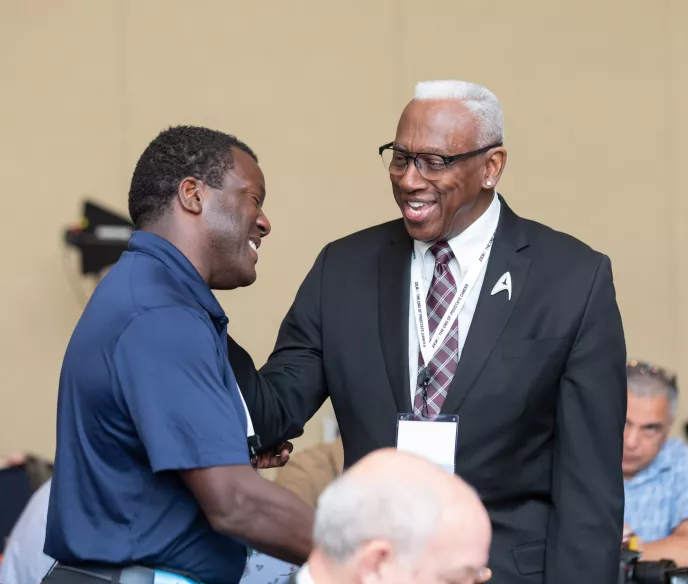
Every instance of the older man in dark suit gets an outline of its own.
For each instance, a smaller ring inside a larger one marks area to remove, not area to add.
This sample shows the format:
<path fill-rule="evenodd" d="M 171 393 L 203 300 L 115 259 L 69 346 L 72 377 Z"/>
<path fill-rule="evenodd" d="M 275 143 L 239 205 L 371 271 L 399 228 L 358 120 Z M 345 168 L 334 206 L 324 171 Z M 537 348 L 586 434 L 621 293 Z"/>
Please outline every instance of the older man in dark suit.
<path fill-rule="evenodd" d="M 380 149 L 402 217 L 326 245 L 314 263 L 280 329 L 274 352 L 257 375 L 246 355 L 232 342 L 229 355 L 246 363 L 236 370 L 254 423 L 267 444 L 295 435 L 329 396 L 342 434 L 346 468 L 374 449 L 395 445 L 399 413 L 421 424 L 447 414 L 459 417 L 453 468 L 477 489 L 491 516 L 494 532 L 490 561 L 494 584 L 607 584 L 617 579 L 623 519 L 622 441 L 626 409 L 625 344 L 609 258 L 572 237 L 516 215 L 496 189 L 506 162 L 501 105 L 491 91 L 468 82 L 422 82 L 400 118 L 395 140 Z M 355 205 L 366 205 L 360 192 L 352 196 Z"/>

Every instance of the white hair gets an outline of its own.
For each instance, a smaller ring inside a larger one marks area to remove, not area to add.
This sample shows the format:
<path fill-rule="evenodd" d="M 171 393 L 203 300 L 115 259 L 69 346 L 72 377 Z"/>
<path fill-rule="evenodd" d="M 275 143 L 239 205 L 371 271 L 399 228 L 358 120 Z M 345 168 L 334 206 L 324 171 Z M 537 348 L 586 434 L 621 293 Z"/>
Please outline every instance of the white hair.
<path fill-rule="evenodd" d="M 501 105 L 495 94 L 483 86 L 471 82 L 448 80 L 438 80 L 421 82 L 416 85 L 414 99 L 419 101 L 428 100 L 436 100 L 455 99 L 464 102 L 466 106 L 476 117 L 478 124 L 478 148 L 504 141 L 504 125 Z"/>
<path fill-rule="evenodd" d="M 319 497 L 314 526 L 314 543 L 334 562 L 343 563 L 358 549 L 367 542 L 377 539 L 385 540 L 391 543 L 397 555 L 406 560 L 412 559 L 422 552 L 439 523 L 441 512 L 440 502 L 424 487 L 414 482 L 388 479 L 363 480 L 345 473 L 329 485 Z"/>
<path fill-rule="evenodd" d="M 644 374 L 632 370 L 627 372 L 627 385 L 629 391 L 638 397 L 664 397 L 668 400 L 672 417 L 675 416 L 678 403 L 678 390 L 675 385 L 669 383 L 660 377 Z"/>

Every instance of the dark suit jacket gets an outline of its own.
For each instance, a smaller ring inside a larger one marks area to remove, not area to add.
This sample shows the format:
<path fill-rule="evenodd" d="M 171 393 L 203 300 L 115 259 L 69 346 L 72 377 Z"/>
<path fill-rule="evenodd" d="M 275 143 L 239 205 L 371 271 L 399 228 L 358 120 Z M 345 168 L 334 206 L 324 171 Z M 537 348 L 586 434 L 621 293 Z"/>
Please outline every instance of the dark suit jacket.
<path fill-rule="evenodd" d="M 494 584 L 610 584 L 617 579 L 623 519 L 622 441 L 626 407 L 625 344 L 609 259 L 572 237 L 516 216 L 503 201 L 500 219 L 479 300 L 458 367 L 442 411 L 459 415 L 459 444 L 456 461 L 457 473 L 477 489 L 493 521 L 493 539 L 490 562 Z M 374 449 L 395 446 L 397 412 L 411 412 L 408 364 L 410 262 L 412 243 L 400 219 L 362 231 L 327 245 L 317 257 L 281 327 L 274 351 L 258 376 L 241 348 L 230 342 L 230 356 L 257 430 L 266 444 L 295 434 L 330 396 L 343 438 L 346 468 Z M 511 275 L 512 293 L 490 294 L 494 285 L 507 270 Z"/>

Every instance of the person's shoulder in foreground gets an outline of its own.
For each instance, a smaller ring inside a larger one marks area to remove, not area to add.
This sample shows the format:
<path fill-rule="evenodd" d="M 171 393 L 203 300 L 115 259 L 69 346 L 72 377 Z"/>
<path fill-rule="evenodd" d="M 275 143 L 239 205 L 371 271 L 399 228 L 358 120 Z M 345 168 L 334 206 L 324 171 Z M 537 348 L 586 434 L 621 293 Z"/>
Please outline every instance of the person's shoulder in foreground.
<path fill-rule="evenodd" d="M 211 290 L 246 287 L 256 280 L 257 249 L 271 228 L 262 208 L 265 195 L 265 180 L 252 150 L 233 136 L 204 128 L 181 126 L 164 131 L 150 143 L 138 161 L 131 183 L 128 206 L 136 228 L 127 251 L 98 286 L 76 327 L 65 355 L 59 389 L 57 450 L 45 550 L 62 564 L 93 562 L 121 566 L 139 563 L 193 573 L 207 584 L 238 582 L 246 561 L 246 541 L 297 562 L 304 558 L 310 546 L 312 511 L 289 492 L 261 479 L 251 467 L 247 443 L 248 421 L 230 364 L 226 361 L 227 316 Z M 278 518 L 265 503 L 268 499 L 282 508 Z"/>
<path fill-rule="evenodd" d="M 12 530 L 5 547 L 0 568 L 0 584 L 39 584 L 54 564 L 54 560 L 42 551 L 45 539 L 46 519 L 52 479 L 48 479 L 45 483 L 38 488 L 30 499 Z"/>
<path fill-rule="evenodd" d="M 392 449 L 382 449 L 367 455 L 327 487 L 319 499 L 314 529 L 314 549 L 305 566 L 289 581 L 301 584 L 352 584 L 372 581 L 384 584 L 439 582 L 460 582 L 473 583 L 487 581 L 491 575 L 487 565 L 491 539 L 491 529 L 489 517 L 477 494 L 458 477 L 422 458 Z"/>

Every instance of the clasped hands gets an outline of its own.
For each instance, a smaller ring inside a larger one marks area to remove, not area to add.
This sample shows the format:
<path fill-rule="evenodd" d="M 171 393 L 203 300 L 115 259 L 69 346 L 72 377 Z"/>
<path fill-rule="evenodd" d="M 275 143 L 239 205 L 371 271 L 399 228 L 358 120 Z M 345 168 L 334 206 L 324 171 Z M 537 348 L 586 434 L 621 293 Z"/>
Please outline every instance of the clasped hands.
<path fill-rule="evenodd" d="M 280 444 L 276 447 L 270 450 L 264 452 L 256 456 L 251 457 L 251 464 L 256 469 L 266 469 L 283 467 L 289 460 L 290 454 L 293 450 L 293 444 L 287 441 Z"/>
<path fill-rule="evenodd" d="M 283 467 L 289 461 L 290 455 L 293 450 L 293 444 L 289 441 L 284 441 L 273 448 L 265 451 L 258 455 L 251 457 L 251 463 L 254 468 L 263 470 L 264 469 Z M 303 433 L 302 429 L 294 438 L 300 437 Z"/>

